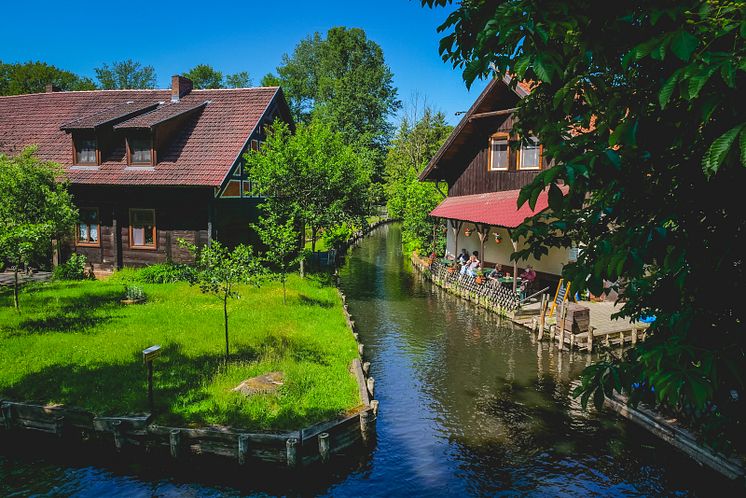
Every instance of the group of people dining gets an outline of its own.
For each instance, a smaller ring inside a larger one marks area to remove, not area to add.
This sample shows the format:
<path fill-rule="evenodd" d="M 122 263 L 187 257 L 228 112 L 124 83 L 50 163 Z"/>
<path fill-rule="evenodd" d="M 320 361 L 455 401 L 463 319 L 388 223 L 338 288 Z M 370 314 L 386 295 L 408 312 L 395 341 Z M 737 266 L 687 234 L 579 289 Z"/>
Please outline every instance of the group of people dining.
<path fill-rule="evenodd" d="M 460 266 L 459 274 L 477 277 L 477 273 L 480 268 L 484 269 L 483 263 L 479 258 L 479 252 L 475 250 L 471 254 L 463 247 L 461 251 L 457 257 L 447 252 L 445 258 L 449 260 L 454 261 Z M 520 275 L 521 287 L 522 293 L 532 286 L 537 277 L 537 275 L 530 263 Z M 503 272 L 502 265 L 496 262 L 493 271 L 485 271 L 485 279 L 498 281 L 502 278 L 510 276 L 507 272 Z"/>

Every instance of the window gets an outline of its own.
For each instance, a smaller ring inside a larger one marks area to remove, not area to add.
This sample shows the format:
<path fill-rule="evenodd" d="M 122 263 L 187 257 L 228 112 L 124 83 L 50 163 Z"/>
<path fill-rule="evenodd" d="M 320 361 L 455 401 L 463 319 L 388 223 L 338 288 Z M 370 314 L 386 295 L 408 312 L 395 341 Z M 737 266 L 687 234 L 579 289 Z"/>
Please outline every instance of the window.
<path fill-rule="evenodd" d="M 489 160 L 489 171 L 503 171 L 508 170 L 509 164 L 509 149 L 508 134 L 504 133 L 494 134 L 490 139 Z"/>
<path fill-rule="evenodd" d="M 74 141 L 75 143 L 75 164 L 86 165 L 97 165 L 97 143 L 95 137 L 75 137 Z"/>
<path fill-rule="evenodd" d="M 99 235 L 100 231 L 99 212 L 97 208 L 79 208 L 79 220 L 77 225 L 76 238 L 76 245 L 83 246 L 100 246 Z"/>
<path fill-rule="evenodd" d="M 155 213 L 155 209 L 130 209 L 130 247 L 137 248 L 154 249 L 156 246 L 156 234 Z"/>
<path fill-rule="evenodd" d="M 152 165 L 151 146 L 151 138 L 147 135 L 136 135 L 128 137 L 129 164 L 134 165 Z"/>
<path fill-rule="evenodd" d="M 537 138 L 531 136 L 528 140 L 529 144 L 522 143 L 520 151 L 518 168 L 524 170 L 537 170 L 541 169 L 542 149 Z"/>

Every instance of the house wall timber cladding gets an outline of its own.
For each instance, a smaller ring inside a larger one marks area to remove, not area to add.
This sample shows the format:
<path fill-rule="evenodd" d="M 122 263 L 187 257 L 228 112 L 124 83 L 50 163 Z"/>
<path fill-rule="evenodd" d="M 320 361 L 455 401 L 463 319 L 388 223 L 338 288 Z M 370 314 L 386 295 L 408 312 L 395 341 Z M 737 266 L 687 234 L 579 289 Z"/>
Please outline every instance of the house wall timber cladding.
<path fill-rule="evenodd" d="M 184 262 L 192 261 L 192 255 L 178 243 L 179 238 L 198 245 L 208 243 L 208 219 L 209 207 L 213 192 L 212 188 L 115 187 L 72 185 L 70 189 L 78 208 L 97 208 L 99 213 L 99 245 L 95 247 L 76 245 L 73 237 L 63 248 L 63 256 L 73 252 L 84 254 L 97 270 L 109 271 L 122 266 L 142 266 L 163 261 Z M 130 243 L 130 208 L 141 209 L 151 209 L 155 210 L 156 240 L 155 248 L 133 248 Z"/>
<path fill-rule="evenodd" d="M 497 118 L 485 118 L 480 132 L 472 135 L 467 146 L 463 147 L 463 156 L 459 159 L 468 165 L 465 170 L 456 179 L 449 181 L 448 196 L 457 196 L 519 189 L 533 180 L 540 170 L 519 170 L 517 163 L 518 150 L 511 150 L 509 154 L 509 166 L 507 171 L 489 171 L 490 137 L 493 133 L 509 133 L 513 125 L 513 115 L 499 123 Z M 542 156 L 542 170 L 548 166 L 548 161 Z"/>

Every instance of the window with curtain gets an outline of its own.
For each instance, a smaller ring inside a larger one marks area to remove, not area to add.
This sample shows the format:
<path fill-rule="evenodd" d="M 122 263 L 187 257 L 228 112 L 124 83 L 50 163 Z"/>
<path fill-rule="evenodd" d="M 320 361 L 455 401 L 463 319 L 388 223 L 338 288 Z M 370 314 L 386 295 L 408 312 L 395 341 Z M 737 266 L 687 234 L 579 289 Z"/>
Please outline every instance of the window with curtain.
<path fill-rule="evenodd" d="M 99 246 L 99 234 L 100 230 L 99 213 L 98 208 L 79 208 L 79 220 L 77 225 L 76 242 L 77 245 L 86 246 Z"/>
<path fill-rule="evenodd" d="M 508 170 L 509 164 L 509 149 L 508 134 L 496 134 L 491 137 L 490 142 L 490 152 L 489 167 L 490 171 L 501 171 Z"/>
<path fill-rule="evenodd" d="M 130 209 L 130 246 L 134 248 L 156 248 L 156 234 L 155 209 Z"/>
<path fill-rule="evenodd" d="M 529 144 L 523 143 L 521 145 L 519 163 L 519 169 L 526 170 L 537 170 L 541 168 L 541 145 L 536 137 L 530 137 L 528 140 Z"/>
<path fill-rule="evenodd" d="M 78 164 L 85 165 L 89 164 L 96 165 L 97 163 L 96 153 L 97 143 L 95 137 L 75 137 L 75 163 Z"/>
<path fill-rule="evenodd" d="M 151 137 L 144 135 L 137 135 L 135 136 L 128 137 L 128 141 L 130 154 L 130 164 L 135 165 L 152 165 L 151 146 Z"/>

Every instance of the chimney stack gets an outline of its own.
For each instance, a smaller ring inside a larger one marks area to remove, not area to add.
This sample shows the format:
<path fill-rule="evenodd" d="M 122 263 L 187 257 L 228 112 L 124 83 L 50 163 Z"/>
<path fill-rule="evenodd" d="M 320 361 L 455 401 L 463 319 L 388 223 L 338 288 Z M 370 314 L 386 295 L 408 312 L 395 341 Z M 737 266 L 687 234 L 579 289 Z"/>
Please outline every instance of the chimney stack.
<path fill-rule="evenodd" d="M 45 88 L 45 92 L 47 93 L 58 92 L 62 90 L 57 86 L 52 83 L 48 83 Z"/>
<path fill-rule="evenodd" d="M 191 80 L 185 77 L 178 75 L 172 76 L 171 99 L 172 102 L 179 102 L 181 97 L 182 97 L 189 93 L 193 89 L 193 84 Z"/>

